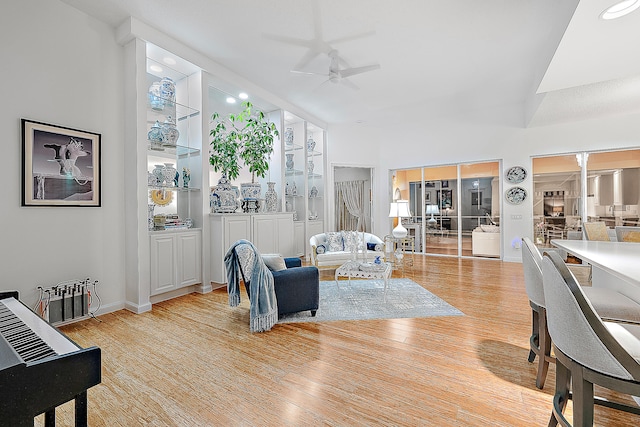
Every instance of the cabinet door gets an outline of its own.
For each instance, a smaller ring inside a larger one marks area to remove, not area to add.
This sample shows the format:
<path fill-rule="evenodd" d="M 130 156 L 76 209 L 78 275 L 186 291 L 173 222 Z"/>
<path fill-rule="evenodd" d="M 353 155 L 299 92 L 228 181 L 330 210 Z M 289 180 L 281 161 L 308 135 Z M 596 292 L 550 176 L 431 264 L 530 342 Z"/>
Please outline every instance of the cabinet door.
<path fill-rule="evenodd" d="M 294 223 L 291 215 L 279 215 L 276 217 L 277 233 L 276 237 L 278 246 L 276 251 L 285 257 L 294 255 Z"/>
<path fill-rule="evenodd" d="M 177 278 L 177 287 L 182 287 L 191 285 L 201 283 L 201 237 L 199 233 L 188 233 L 184 234 L 177 234 L 176 239 Z"/>
<path fill-rule="evenodd" d="M 232 244 L 241 239 L 251 240 L 251 230 L 250 217 L 248 216 L 234 217 L 231 215 L 225 217 L 223 223 L 225 239 L 224 240 L 224 254 Z"/>
<path fill-rule="evenodd" d="M 150 240 L 150 255 L 151 261 L 150 284 L 150 288 L 151 295 L 155 295 L 164 292 L 175 289 L 176 278 L 175 263 L 175 251 L 174 236 L 170 235 L 153 235 Z"/>
<path fill-rule="evenodd" d="M 261 254 L 268 254 L 279 253 L 278 242 L 279 244 L 278 231 L 278 225 L 277 216 L 273 215 L 261 215 L 253 217 L 253 243 Z"/>
<path fill-rule="evenodd" d="M 295 256 L 304 256 L 305 252 L 306 243 L 305 242 L 304 223 L 300 222 L 294 222 L 294 246 Z"/>

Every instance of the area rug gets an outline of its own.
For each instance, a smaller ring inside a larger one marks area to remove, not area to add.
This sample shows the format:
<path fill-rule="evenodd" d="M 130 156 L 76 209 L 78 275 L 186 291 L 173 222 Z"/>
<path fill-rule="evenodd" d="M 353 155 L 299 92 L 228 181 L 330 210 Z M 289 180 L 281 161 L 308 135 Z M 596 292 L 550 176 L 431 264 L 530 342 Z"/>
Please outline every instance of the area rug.
<path fill-rule="evenodd" d="M 389 279 L 386 296 L 384 290 L 384 280 L 339 280 L 339 288 L 334 281 L 321 281 L 319 291 L 319 308 L 314 318 L 309 311 L 282 316 L 278 323 L 317 322 L 345 320 L 385 319 L 442 316 L 459 316 L 464 314 L 440 298 L 431 293 L 410 279 Z"/>

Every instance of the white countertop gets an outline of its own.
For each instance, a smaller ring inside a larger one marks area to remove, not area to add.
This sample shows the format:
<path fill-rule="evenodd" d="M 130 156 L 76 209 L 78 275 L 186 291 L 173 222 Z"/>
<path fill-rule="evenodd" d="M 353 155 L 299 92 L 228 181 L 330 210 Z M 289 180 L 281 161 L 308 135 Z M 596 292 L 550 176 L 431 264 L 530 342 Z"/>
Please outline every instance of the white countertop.
<path fill-rule="evenodd" d="M 616 277 L 630 283 L 640 286 L 640 244 L 628 242 L 612 242 L 577 240 L 552 240 L 551 244 L 566 251 L 592 265 L 598 267 Z"/>

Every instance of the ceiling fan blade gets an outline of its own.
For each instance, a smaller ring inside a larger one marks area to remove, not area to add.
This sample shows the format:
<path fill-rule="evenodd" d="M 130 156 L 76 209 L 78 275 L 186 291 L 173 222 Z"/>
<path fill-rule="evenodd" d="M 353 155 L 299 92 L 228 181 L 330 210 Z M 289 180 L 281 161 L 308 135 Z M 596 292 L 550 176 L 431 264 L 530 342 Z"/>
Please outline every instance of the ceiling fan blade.
<path fill-rule="evenodd" d="M 359 90 L 359 87 L 349 80 L 344 78 L 340 79 L 339 83 L 353 90 Z"/>
<path fill-rule="evenodd" d="M 289 72 L 296 74 L 313 75 L 317 75 L 326 77 L 329 75 L 325 73 L 323 73 L 309 72 L 297 70 L 294 69 Z"/>
<path fill-rule="evenodd" d="M 332 81 L 329 79 L 327 80 L 326 80 L 319 85 L 313 89 L 313 92 L 319 91 L 322 88 L 326 86 L 328 86 L 326 85 Z"/>
<path fill-rule="evenodd" d="M 264 38 L 283 43 L 313 49 L 315 45 L 315 41 L 313 40 L 296 38 L 292 37 L 273 34 L 269 34 L 263 33 Z"/>
<path fill-rule="evenodd" d="M 375 35 L 377 33 L 373 30 L 371 31 L 365 32 L 358 34 L 337 38 L 326 42 L 329 44 L 340 43 L 367 37 Z"/>
<path fill-rule="evenodd" d="M 322 53 L 316 49 L 312 48 L 310 48 L 300 60 L 295 64 L 294 69 L 298 69 L 297 70 L 305 68 L 309 63 L 319 55 Z"/>
<path fill-rule="evenodd" d="M 370 71 L 376 70 L 380 68 L 380 64 L 375 64 L 373 65 L 351 68 L 340 70 L 340 73 L 341 77 L 347 77 L 363 73 Z"/>

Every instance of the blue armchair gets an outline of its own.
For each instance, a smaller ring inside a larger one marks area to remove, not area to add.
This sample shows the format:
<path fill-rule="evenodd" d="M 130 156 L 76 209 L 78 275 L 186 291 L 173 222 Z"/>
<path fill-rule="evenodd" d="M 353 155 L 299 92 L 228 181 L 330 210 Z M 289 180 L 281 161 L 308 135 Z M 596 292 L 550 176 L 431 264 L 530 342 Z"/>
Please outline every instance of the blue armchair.
<path fill-rule="evenodd" d="M 307 310 L 311 310 L 311 315 L 315 316 L 317 310 L 319 305 L 319 273 L 317 267 L 314 266 L 302 267 L 300 258 L 284 258 L 287 270 L 272 271 L 279 315 L 298 312 Z"/>
<path fill-rule="evenodd" d="M 278 308 L 278 315 L 293 313 L 309 310 L 314 317 L 319 306 L 319 273 L 317 267 L 313 266 L 302 267 L 302 261 L 298 258 L 284 258 L 286 269 L 277 271 L 271 271 L 274 281 L 274 286 Z M 247 295 L 251 298 L 249 286 L 245 285 Z M 242 271 L 243 280 L 247 283 L 247 275 Z M 241 265 L 241 271 L 245 267 Z"/>

